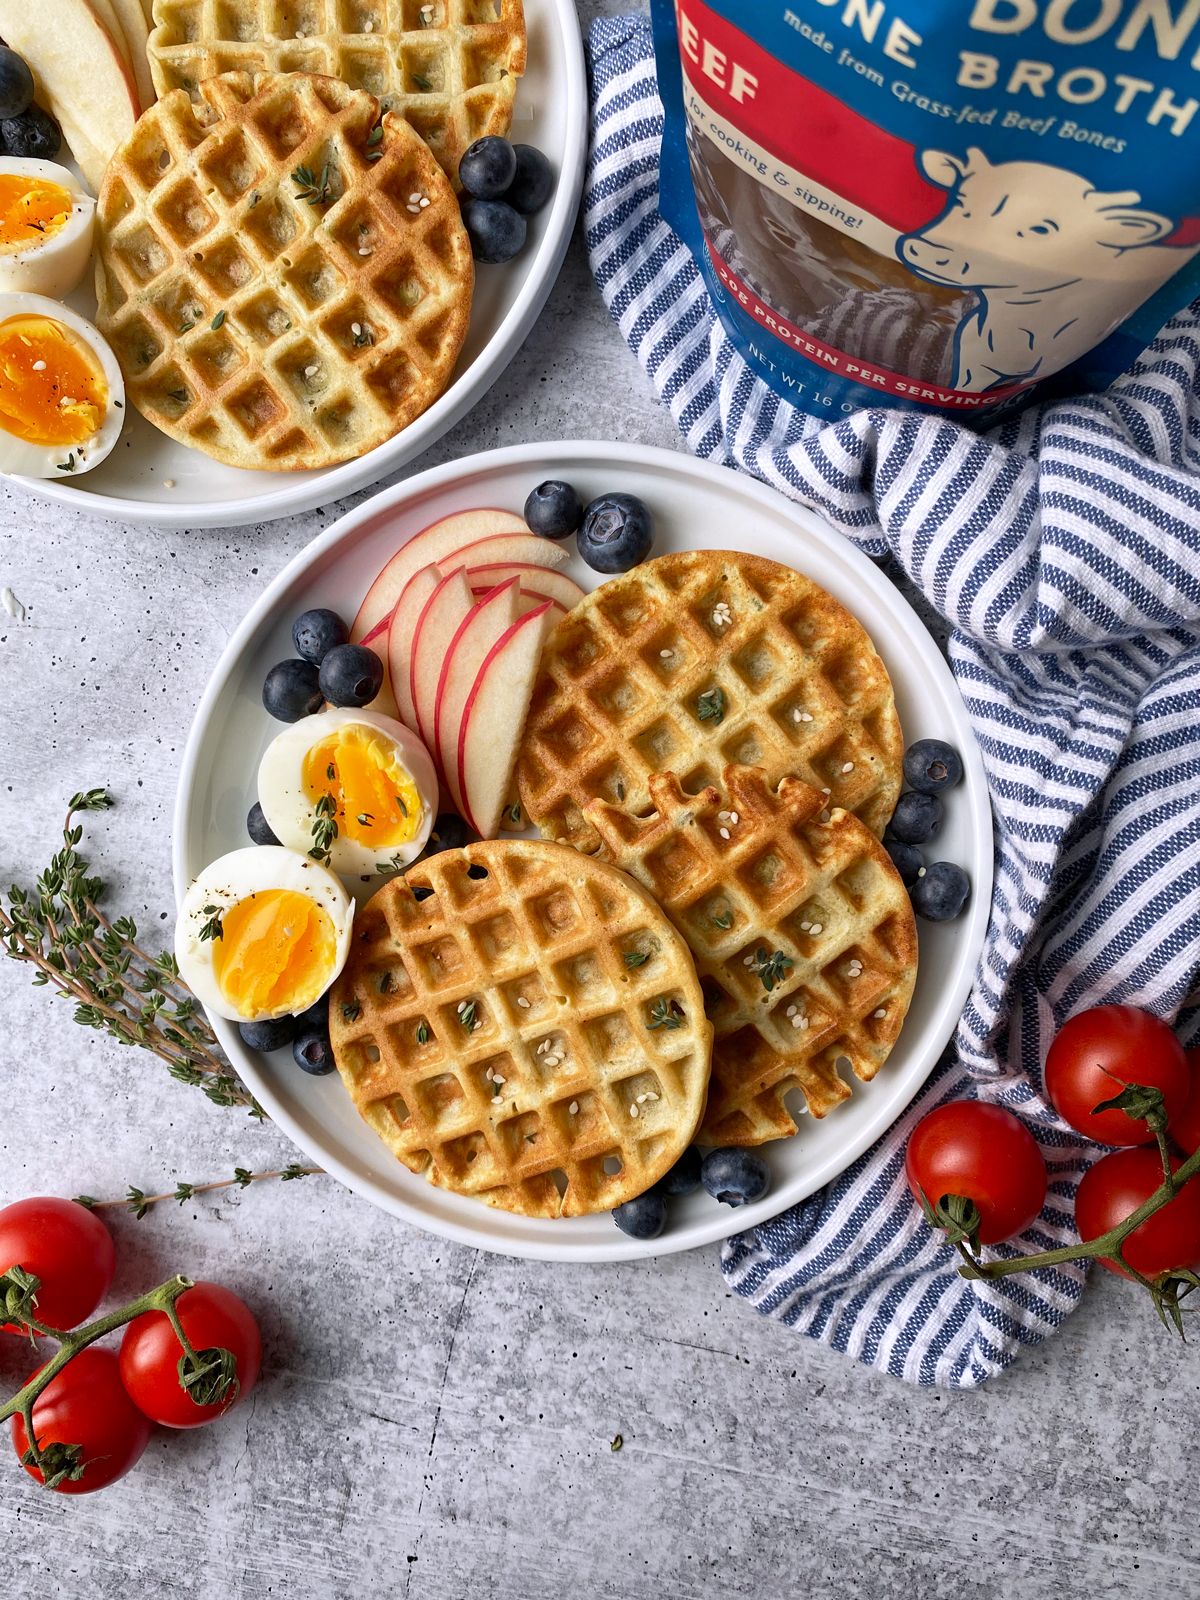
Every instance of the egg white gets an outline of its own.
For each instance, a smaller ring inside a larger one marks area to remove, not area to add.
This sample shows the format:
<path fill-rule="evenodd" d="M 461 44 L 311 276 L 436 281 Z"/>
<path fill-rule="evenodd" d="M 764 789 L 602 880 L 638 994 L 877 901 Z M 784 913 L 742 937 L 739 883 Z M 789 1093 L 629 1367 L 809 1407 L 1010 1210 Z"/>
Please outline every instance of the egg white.
<path fill-rule="evenodd" d="M 437 815 L 438 785 L 435 766 L 423 743 L 400 722 L 379 713 L 353 708 L 334 708 L 301 719 L 278 734 L 264 754 L 258 771 L 258 799 L 269 826 L 283 845 L 303 853 L 312 847 L 315 809 L 303 782 L 303 762 L 309 750 L 338 730 L 350 724 L 368 725 L 382 731 L 396 748 L 397 762 L 409 773 L 422 801 L 422 817 L 415 834 L 405 845 L 383 849 L 339 835 L 330 848 L 330 866 L 335 872 L 358 877 L 374 874 L 382 854 L 404 866 L 414 861 L 424 848 Z"/>
<path fill-rule="evenodd" d="M 0 176 L 12 175 L 55 184 L 70 195 L 71 214 L 61 230 L 48 237 L 35 232 L 27 245 L 0 247 L 0 292 L 26 292 L 62 299 L 79 284 L 88 265 L 93 245 L 95 202 L 68 168 L 41 159 L 0 157 Z"/>
<path fill-rule="evenodd" d="M 247 1021 L 221 992 L 213 967 L 214 941 L 201 940 L 200 933 L 210 917 L 203 908 L 215 906 L 222 912 L 253 894 L 273 889 L 296 891 L 307 896 L 330 916 L 336 935 L 336 958 L 325 987 L 332 983 L 344 966 L 350 943 L 355 905 L 336 876 L 315 861 L 279 846 L 250 846 L 227 854 L 203 869 L 186 893 L 176 922 L 175 953 L 181 976 L 209 1012 L 233 1021 Z M 289 1014 L 287 1008 L 265 1012 L 251 1020 L 264 1020 Z"/>
<path fill-rule="evenodd" d="M 104 416 L 97 432 L 77 446 L 39 445 L 18 438 L 0 426 L 0 472 L 38 478 L 65 479 L 90 470 L 106 458 L 118 441 L 125 415 L 125 393 L 122 375 L 117 360 L 106 340 L 89 321 L 55 300 L 31 293 L 1 293 L 0 298 L 0 323 L 21 315 L 40 316 L 64 325 L 90 345 L 100 363 L 109 392 Z M 74 464 L 64 472 L 62 464 L 69 460 Z"/>

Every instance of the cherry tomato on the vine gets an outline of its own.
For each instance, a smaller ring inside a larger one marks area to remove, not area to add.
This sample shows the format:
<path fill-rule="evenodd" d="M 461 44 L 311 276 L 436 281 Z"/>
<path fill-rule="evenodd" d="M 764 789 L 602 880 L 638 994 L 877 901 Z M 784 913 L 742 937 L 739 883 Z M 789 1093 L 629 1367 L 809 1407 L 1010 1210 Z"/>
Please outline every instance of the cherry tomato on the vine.
<path fill-rule="evenodd" d="M 55 1197 L 36 1197 L 15 1202 L 0 1210 L 0 1274 L 17 1264 L 42 1281 L 33 1315 L 41 1322 L 58 1330 L 68 1330 L 87 1320 L 110 1288 L 115 1269 L 115 1251 L 111 1235 L 97 1216 L 73 1201 Z M 20 1328 L 7 1323 L 4 1331 L 21 1332 Z"/>
<path fill-rule="evenodd" d="M 1084 1011 L 1071 1018 L 1057 1034 L 1049 1050 L 1045 1067 L 1046 1090 L 1057 1111 L 1072 1128 L 1099 1143 L 1123 1147 L 1143 1145 L 1155 1137 L 1144 1121 L 1131 1119 L 1120 1109 L 1094 1113 L 1094 1106 L 1117 1097 L 1125 1085 L 1133 1083 L 1162 1090 L 1169 1119 L 1179 1115 L 1187 1098 L 1191 1080 L 1182 1046 L 1167 1023 L 1140 1008 L 1126 1005 L 1106 1005 Z"/>
<path fill-rule="evenodd" d="M 1113 1229 L 1155 1193 L 1164 1179 L 1158 1148 L 1125 1148 L 1104 1156 L 1089 1169 L 1081 1181 L 1076 1196 L 1076 1222 L 1082 1239 L 1090 1241 Z M 1126 1239 L 1122 1252 L 1129 1265 L 1150 1279 L 1176 1268 L 1200 1269 L 1200 1177 L 1195 1177 L 1163 1208 L 1145 1220 Z M 1100 1265 L 1123 1276 L 1130 1276 L 1116 1261 L 1100 1257 Z M 1172 1156 L 1172 1171 L 1177 1171 L 1182 1161 Z"/>
<path fill-rule="evenodd" d="M 980 1215 L 979 1239 L 989 1245 L 1021 1233 L 1041 1212 L 1047 1188 L 1047 1169 L 1037 1144 L 1025 1125 L 1005 1108 L 976 1101 L 957 1101 L 941 1106 L 924 1117 L 911 1134 L 906 1153 L 906 1175 L 915 1198 L 920 1188 L 933 1206 L 946 1195 L 958 1195 L 973 1200 Z"/>
<path fill-rule="evenodd" d="M 42 1451 L 51 1443 L 74 1444 L 82 1447 L 83 1476 L 75 1481 L 67 1479 L 57 1485 L 57 1492 L 73 1495 L 84 1494 L 106 1487 L 131 1469 L 142 1456 L 151 1434 L 152 1422 L 138 1409 L 122 1384 L 116 1352 L 91 1345 L 74 1357 L 43 1391 L 33 1406 L 34 1431 Z M 11 1420 L 12 1440 L 19 1460 L 29 1446 L 23 1419 L 18 1413 Z M 26 1463 L 26 1470 L 39 1482 L 44 1482 L 40 1469 Z"/>
<path fill-rule="evenodd" d="M 181 1295 L 175 1305 L 182 1326 L 196 1353 L 215 1348 L 229 1350 L 236 1359 L 237 1388 L 221 1403 L 199 1405 L 180 1384 L 178 1365 L 184 1351 L 165 1313 L 158 1311 L 145 1312 L 127 1325 L 120 1350 L 120 1371 L 125 1387 L 138 1406 L 156 1422 L 173 1428 L 199 1427 L 228 1411 L 248 1394 L 257 1380 L 261 1364 L 261 1335 L 252 1313 L 236 1295 L 218 1284 L 200 1281 Z"/>
<path fill-rule="evenodd" d="M 1190 1075 L 1190 1085 L 1188 1097 L 1182 1109 L 1171 1117 L 1169 1131 L 1176 1142 L 1189 1156 L 1200 1147 L 1200 1047 L 1187 1052 L 1186 1057 Z"/>

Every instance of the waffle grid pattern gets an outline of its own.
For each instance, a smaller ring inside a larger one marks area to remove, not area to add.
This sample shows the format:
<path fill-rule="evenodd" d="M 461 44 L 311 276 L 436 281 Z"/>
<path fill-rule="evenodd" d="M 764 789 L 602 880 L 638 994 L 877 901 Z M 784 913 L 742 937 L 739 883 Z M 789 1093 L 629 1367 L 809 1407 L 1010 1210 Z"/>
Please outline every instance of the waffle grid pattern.
<path fill-rule="evenodd" d="M 750 1146 L 797 1131 L 785 1097 L 799 1087 L 810 1112 L 820 1118 L 851 1094 L 837 1067 L 843 1060 L 863 1082 L 873 1078 L 898 1037 L 913 993 L 917 960 L 916 926 L 908 894 L 882 846 L 858 819 L 843 811 L 825 812 L 822 795 L 798 779 L 785 779 L 774 795 L 758 770 L 731 765 L 724 772 L 725 800 L 715 788 L 688 797 L 672 773 L 650 778 L 654 816 L 638 820 L 597 802 L 587 812 L 603 839 L 602 853 L 647 888 L 683 935 L 693 953 L 716 1036 L 708 1106 L 700 1136 L 705 1144 Z M 792 962 L 768 992 L 759 973 L 760 953 L 782 952 Z"/>
<path fill-rule="evenodd" d="M 552 844 L 496 841 L 437 854 L 379 891 L 357 917 L 350 959 L 331 995 L 331 1031 L 337 1066 L 360 1113 L 408 1168 L 437 1184 L 525 1216 L 572 1216 L 609 1209 L 649 1188 L 687 1148 L 703 1113 L 713 1037 L 692 960 L 670 923 L 639 886 L 613 869 Z M 678 1028 L 649 1028 L 658 1001 L 677 1008 Z M 433 891 L 418 901 L 409 885 Z M 631 968 L 625 955 L 646 956 Z"/>
<path fill-rule="evenodd" d="M 375 99 L 327 78 L 237 75 L 208 81 L 198 105 L 177 91 L 148 110 L 110 164 L 98 204 L 97 321 L 120 361 L 130 398 L 148 420 L 174 438 L 233 466 L 275 469 L 316 468 L 358 456 L 387 440 L 428 407 L 448 381 L 469 323 L 474 265 L 453 192 L 427 148 L 402 120 L 384 118 L 382 138 L 368 145 L 379 116 Z M 319 186 L 326 168 L 331 177 L 328 203 L 311 205 L 294 173 L 304 166 Z"/>
<path fill-rule="evenodd" d="M 650 808 L 649 776 L 658 771 L 674 771 L 688 794 L 717 783 L 726 764 L 759 766 L 773 786 L 790 773 L 826 792 L 829 805 L 852 811 L 878 836 L 890 818 L 900 786 L 903 745 L 888 674 L 863 628 L 839 603 L 800 573 L 763 558 L 729 552 L 693 551 L 657 557 L 597 589 L 561 621 L 545 647 L 517 768 L 522 803 L 544 835 L 594 853 L 601 840 L 585 813 L 592 800 L 638 815 Z M 702 715 L 715 706 L 720 717 Z"/>
<path fill-rule="evenodd" d="M 455 185 L 460 157 L 475 138 L 509 131 L 517 82 L 526 65 L 526 29 L 520 0 L 290 0 L 155 0 L 149 55 L 155 87 L 161 97 L 179 88 L 194 96 L 203 81 L 228 72 L 314 73 L 335 77 L 376 97 L 383 109 L 405 119 L 430 148 Z"/>

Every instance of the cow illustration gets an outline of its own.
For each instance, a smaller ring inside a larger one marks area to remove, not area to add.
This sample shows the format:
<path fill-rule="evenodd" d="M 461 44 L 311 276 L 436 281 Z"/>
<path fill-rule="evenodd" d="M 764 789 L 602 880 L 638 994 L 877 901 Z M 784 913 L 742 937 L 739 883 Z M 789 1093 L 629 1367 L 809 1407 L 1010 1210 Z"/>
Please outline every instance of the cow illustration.
<path fill-rule="evenodd" d="M 930 282 L 974 291 L 979 305 L 958 325 L 953 385 L 962 391 L 982 392 L 1050 375 L 1093 348 L 1200 250 L 1200 243 L 1177 247 L 1160 244 L 1176 228 L 1172 219 L 1140 207 L 1138 191 L 1104 192 L 1076 173 L 1047 164 L 1021 161 L 992 164 L 981 150 L 970 147 L 964 160 L 938 149 L 920 152 L 920 165 L 928 180 L 949 192 L 942 214 L 897 241 L 897 255 L 909 270 Z"/>

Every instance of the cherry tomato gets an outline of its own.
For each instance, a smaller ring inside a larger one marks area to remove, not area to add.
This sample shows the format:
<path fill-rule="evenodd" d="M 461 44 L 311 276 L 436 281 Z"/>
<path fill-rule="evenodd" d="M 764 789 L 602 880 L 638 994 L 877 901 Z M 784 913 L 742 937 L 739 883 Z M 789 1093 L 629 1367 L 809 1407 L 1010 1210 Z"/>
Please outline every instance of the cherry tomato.
<path fill-rule="evenodd" d="M 214 1347 L 229 1350 L 235 1358 L 238 1389 L 222 1403 L 199 1405 L 180 1384 L 177 1364 L 184 1352 L 165 1313 L 157 1311 L 146 1312 L 128 1324 L 120 1348 L 120 1374 L 127 1390 L 138 1406 L 156 1422 L 175 1428 L 199 1427 L 228 1411 L 248 1394 L 257 1380 L 261 1364 L 261 1336 L 253 1315 L 239 1298 L 219 1284 L 200 1281 L 181 1295 L 175 1305 L 184 1330 L 197 1353 Z"/>
<path fill-rule="evenodd" d="M 139 1460 L 149 1441 L 152 1423 L 137 1407 L 121 1382 L 117 1353 L 94 1345 L 80 1352 L 51 1382 L 36 1401 L 33 1410 L 34 1431 L 41 1449 L 55 1442 L 82 1446 L 83 1477 L 76 1481 L 66 1479 L 56 1486 L 59 1493 L 78 1495 L 104 1488 L 128 1472 Z M 29 1445 L 23 1419 L 18 1413 L 11 1420 L 12 1440 L 19 1460 Z M 40 1483 L 44 1481 L 40 1469 L 28 1464 L 25 1469 Z"/>
<path fill-rule="evenodd" d="M 1183 1048 L 1167 1023 L 1139 1008 L 1126 1005 L 1108 1005 L 1089 1009 L 1071 1018 L 1056 1035 L 1048 1053 L 1045 1069 L 1046 1089 L 1057 1111 L 1071 1127 L 1099 1143 L 1124 1147 L 1146 1144 L 1155 1137 L 1143 1121 L 1134 1121 L 1118 1108 L 1095 1114 L 1093 1107 L 1119 1095 L 1123 1086 L 1130 1083 L 1162 1089 L 1169 1119 L 1182 1111 L 1191 1082 Z"/>
<path fill-rule="evenodd" d="M 34 1314 L 42 1323 L 59 1330 L 71 1329 L 87 1319 L 108 1292 L 115 1270 L 115 1250 L 111 1236 L 99 1218 L 74 1201 L 53 1197 L 38 1197 L 18 1201 L 0 1210 L 0 1274 L 17 1264 L 41 1280 Z M 9 1324 L 4 1331 L 21 1332 L 22 1328 Z"/>
<path fill-rule="evenodd" d="M 1181 1111 L 1171 1117 L 1169 1130 L 1171 1135 L 1182 1149 L 1190 1156 L 1200 1145 L 1200 1048 L 1186 1052 L 1190 1076 L 1190 1087 L 1188 1097 Z"/>
<path fill-rule="evenodd" d="M 1163 1180 L 1162 1164 L 1157 1148 L 1120 1149 L 1099 1159 L 1082 1178 L 1076 1196 L 1076 1222 L 1082 1239 L 1091 1241 L 1119 1224 L 1153 1194 Z M 1126 1239 L 1122 1252 L 1131 1267 L 1150 1279 L 1175 1268 L 1200 1269 L 1200 1177 L 1190 1179 L 1175 1198 L 1141 1224 Z M 1100 1257 L 1101 1264 L 1110 1271 L 1129 1276 L 1117 1262 Z M 1178 1170 L 1181 1160 L 1172 1156 L 1172 1171 Z"/>
<path fill-rule="evenodd" d="M 1021 1233 L 1040 1213 L 1046 1196 L 1047 1172 L 1038 1145 L 1024 1124 L 1005 1108 L 976 1101 L 956 1101 L 938 1108 L 922 1119 L 909 1138 L 906 1156 L 906 1175 L 915 1198 L 921 1188 L 932 1205 L 951 1193 L 973 1200 L 981 1217 L 979 1239 L 988 1245 Z"/>

